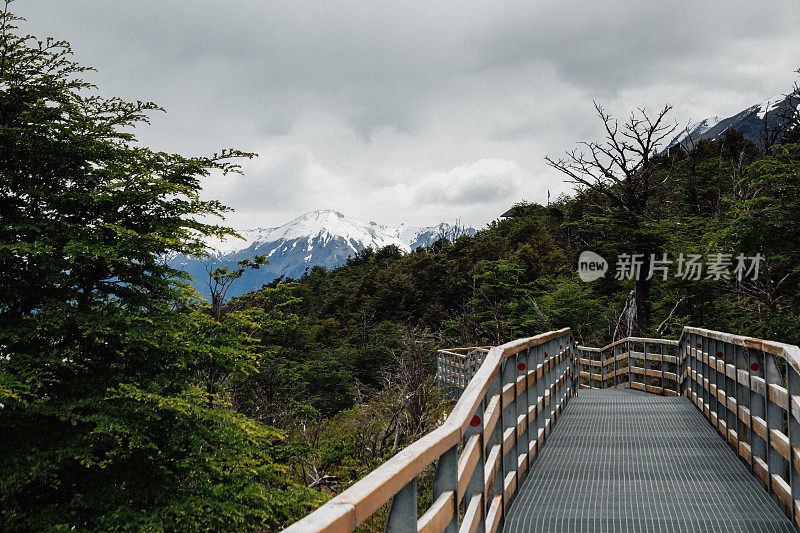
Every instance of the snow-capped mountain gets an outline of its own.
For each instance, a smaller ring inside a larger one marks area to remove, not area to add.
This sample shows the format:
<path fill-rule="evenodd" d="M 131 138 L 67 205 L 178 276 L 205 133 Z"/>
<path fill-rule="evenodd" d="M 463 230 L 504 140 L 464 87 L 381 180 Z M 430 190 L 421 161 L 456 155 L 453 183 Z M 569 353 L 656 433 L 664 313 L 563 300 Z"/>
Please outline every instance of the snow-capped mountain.
<path fill-rule="evenodd" d="M 234 266 L 237 261 L 259 255 L 266 255 L 270 264 L 256 271 L 249 271 L 232 285 L 227 296 L 237 296 L 254 290 L 280 276 L 298 278 L 309 268 L 317 265 L 332 268 L 343 264 L 347 258 L 368 247 L 377 250 L 393 244 L 406 253 L 420 246 L 426 246 L 441 238 L 453 240 L 463 235 L 474 235 L 476 230 L 446 223 L 428 227 L 405 226 L 389 227 L 372 222 L 364 223 L 349 219 L 342 214 L 332 210 L 321 210 L 307 213 L 281 226 L 273 228 L 261 228 L 239 231 L 242 239 L 231 237 L 224 240 L 211 240 L 207 243 L 214 251 L 212 258 L 205 261 L 183 256 L 174 257 L 169 261 L 172 265 L 191 274 L 196 279 L 195 286 L 204 296 L 208 296 L 207 280 L 209 267 Z"/>
<path fill-rule="evenodd" d="M 745 137 L 757 141 L 761 141 L 765 126 L 765 117 L 769 128 L 784 122 L 780 116 L 793 105 L 798 105 L 796 98 L 793 102 L 789 97 L 780 96 L 749 107 L 732 116 L 725 118 L 716 117 L 708 118 L 697 123 L 691 123 L 677 135 L 667 146 L 665 150 L 677 145 L 688 147 L 697 142 L 704 139 L 715 140 L 721 138 L 728 129 L 735 129 L 741 132 Z"/>

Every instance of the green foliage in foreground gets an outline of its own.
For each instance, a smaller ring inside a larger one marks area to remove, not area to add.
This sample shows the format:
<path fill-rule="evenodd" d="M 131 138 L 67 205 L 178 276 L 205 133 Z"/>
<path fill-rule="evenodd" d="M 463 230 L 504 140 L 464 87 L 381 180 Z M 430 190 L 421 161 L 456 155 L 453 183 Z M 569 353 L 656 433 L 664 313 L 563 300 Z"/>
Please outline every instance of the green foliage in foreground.
<path fill-rule="evenodd" d="M 231 150 L 207 159 L 155 152 L 137 146 L 128 128 L 144 121 L 154 104 L 99 98 L 82 78 L 87 69 L 71 61 L 68 44 L 17 35 L 13 15 L 0 11 L 0 524 L 1 530 L 231 530 L 279 527 L 317 498 L 288 481 L 285 466 L 275 461 L 286 446 L 282 433 L 236 412 L 216 382 L 222 376 L 239 379 L 258 369 L 249 332 L 257 327 L 245 314 L 233 315 L 224 325 L 195 305 L 181 276 L 161 259 L 170 253 L 202 254 L 204 236 L 226 234 L 225 229 L 198 221 L 202 217 L 223 212 L 221 204 L 198 199 L 199 178 L 213 171 L 236 171 L 230 158 L 250 155 Z"/>

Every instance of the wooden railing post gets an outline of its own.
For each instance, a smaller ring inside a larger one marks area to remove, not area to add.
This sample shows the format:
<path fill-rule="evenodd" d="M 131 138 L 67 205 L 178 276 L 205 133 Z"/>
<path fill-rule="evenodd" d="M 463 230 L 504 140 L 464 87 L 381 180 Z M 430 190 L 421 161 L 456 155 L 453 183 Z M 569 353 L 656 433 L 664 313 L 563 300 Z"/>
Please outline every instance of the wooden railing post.
<path fill-rule="evenodd" d="M 703 392 L 704 412 L 710 422 L 712 418 L 711 395 L 711 385 L 713 382 L 713 378 L 710 367 L 707 349 L 707 339 L 701 336 L 696 336 L 697 343 L 696 343 L 698 355 L 701 361 L 702 377 L 699 386 Z"/>
<path fill-rule="evenodd" d="M 544 430 L 546 437 L 549 436 L 549 431 L 552 427 L 553 412 L 555 405 L 555 387 L 553 379 L 554 372 L 553 371 L 556 362 L 555 347 L 555 343 L 551 340 L 546 343 L 545 345 L 548 351 L 546 352 L 545 369 L 545 376 L 544 380 L 547 387 L 548 396 L 548 400 L 546 403 L 546 414 L 547 412 L 546 423 L 550 421 L 549 429 Z"/>
<path fill-rule="evenodd" d="M 724 437 L 726 444 L 728 441 L 727 408 L 727 397 L 720 399 L 720 391 L 725 392 L 725 384 L 726 386 L 725 373 L 726 369 L 724 361 L 720 355 L 722 351 L 720 349 L 722 342 L 712 338 L 709 355 L 713 354 L 714 358 L 715 380 L 715 388 L 716 392 L 715 397 L 717 401 L 717 424 L 718 432 Z M 720 363 L 722 363 L 722 370 L 720 370 Z"/>
<path fill-rule="evenodd" d="M 750 404 L 751 426 L 753 430 L 751 434 L 752 441 L 751 448 L 752 466 L 755 471 L 756 458 L 760 458 L 767 465 L 767 455 L 768 443 L 755 429 L 755 423 L 754 418 L 757 417 L 766 423 L 766 409 L 767 398 L 754 390 L 753 383 L 753 378 L 764 378 L 764 367 L 763 354 L 758 350 L 751 348 L 747 348 L 747 350 L 750 384 Z M 770 489 L 768 482 L 765 488 Z"/>
<path fill-rule="evenodd" d="M 741 449 L 741 443 L 745 443 L 752 448 L 751 429 L 749 423 L 745 423 L 744 417 L 746 413 L 751 412 L 750 401 L 749 378 L 747 358 L 745 348 L 739 345 L 733 346 L 734 359 L 737 370 L 736 398 L 737 402 L 737 430 L 738 440 L 737 444 Z M 739 373 L 748 375 L 747 385 L 739 380 Z M 752 457 L 749 464 L 752 465 Z"/>
<path fill-rule="evenodd" d="M 545 424 L 545 387 L 546 377 L 544 371 L 544 353 L 546 350 L 541 346 L 536 346 L 534 349 L 535 358 L 532 364 L 537 374 L 537 380 L 535 386 L 535 395 L 534 402 L 536 402 L 536 436 L 538 449 L 540 450 L 539 435 L 540 429 L 544 436 Z M 541 377 L 539 369 L 540 364 L 542 366 Z"/>
<path fill-rule="evenodd" d="M 720 418 L 720 412 L 717 394 L 718 386 L 718 373 L 716 367 L 716 355 L 714 347 L 716 341 L 703 336 L 701 339 L 703 355 L 706 360 L 706 366 L 708 374 L 709 402 L 710 417 L 717 420 L 713 424 L 718 433 L 722 434 L 719 422 Z"/>
<path fill-rule="evenodd" d="M 697 394 L 697 387 L 694 373 L 697 369 L 696 361 L 692 356 L 691 348 L 692 346 L 692 334 L 685 334 L 685 342 L 678 348 L 682 355 L 684 364 L 687 368 L 688 371 L 686 380 L 687 380 L 683 387 L 690 400 L 692 400 L 691 393 Z"/>
<path fill-rule="evenodd" d="M 384 529 L 385 533 L 417 533 L 417 478 L 415 477 L 408 483 L 392 498 L 388 515 Z"/>
<path fill-rule="evenodd" d="M 516 452 L 518 464 L 518 477 L 517 482 L 519 486 L 529 470 L 529 449 L 531 437 L 531 433 L 529 429 L 529 410 L 532 384 L 529 383 L 530 363 L 530 349 L 526 349 L 518 354 L 517 361 L 517 380 L 522 379 L 522 384 L 524 391 L 520 396 L 517 406 L 517 426 L 520 427 L 520 420 L 523 420 L 521 430 L 522 431 L 518 431 L 517 440 Z M 519 464 L 520 460 L 525 461 L 522 475 L 519 469 Z"/>
<path fill-rule="evenodd" d="M 739 454 L 739 447 L 740 437 L 738 429 L 738 390 L 737 386 L 738 378 L 738 368 L 736 364 L 734 349 L 732 344 L 726 342 L 722 344 L 722 348 L 717 350 L 718 355 L 721 355 L 724 365 L 724 384 L 726 399 L 726 427 L 729 434 L 725 437 L 734 448 L 738 457 Z M 735 432 L 735 437 L 731 443 L 730 432 Z M 732 377 L 729 373 L 729 369 L 728 365 L 732 365 Z M 735 403 L 733 406 L 731 400 L 732 397 Z"/>
<path fill-rule="evenodd" d="M 573 391 L 573 395 L 577 397 L 579 393 L 580 385 L 580 365 L 575 364 L 579 362 L 577 359 L 578 355 L 577 344 L 571 332 L 569 336 L 570 348 L 570 362 L 571 360 L 570 372 L 572 380 Z"/>
<path fill-rule="evenodd" d="M 629 341 L 625 341 L 625 345 L 627 354 L 628 378 L 628 388 L 632 390 L 634 381 L 633 376 L 633 366 L 634 361 L 633 354 L 634 343 Z"/>
<path fill-rule="evenodd" d="M 648 343 L 645 341 L 643 344 L 643 350 L 642 369 L 644 370 L 644 374 L 642 382 L 644 387 L 644 391 L 648 391 L 648 387 L 652 385 L 651 378 L 648 372 L 651 368 L 651 362 L 648 356 Z M 632 343 L 632 348 L 635 353 L 636 350 L 636 342 Z M 636 367 L 636 359 L 634 357 L 633 363 Z"/>

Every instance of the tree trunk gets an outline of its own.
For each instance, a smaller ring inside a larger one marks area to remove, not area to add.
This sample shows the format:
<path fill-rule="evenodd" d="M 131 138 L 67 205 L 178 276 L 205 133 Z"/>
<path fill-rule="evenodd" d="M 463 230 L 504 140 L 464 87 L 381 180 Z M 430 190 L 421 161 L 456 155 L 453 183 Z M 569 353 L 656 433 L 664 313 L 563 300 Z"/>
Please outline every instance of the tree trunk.
<path fill-rule="evenodd" d="M 635 284 L 635 299 L 636 313 L 634 321 L 633 336 L 646 337 L 649 335 L 651 315 L 650 292 L 652 284 L 652 279 L 647 279 L 647 274 L 649 271 L 649 256 L 648 256 L 643 267 L 642 272 Z"/>

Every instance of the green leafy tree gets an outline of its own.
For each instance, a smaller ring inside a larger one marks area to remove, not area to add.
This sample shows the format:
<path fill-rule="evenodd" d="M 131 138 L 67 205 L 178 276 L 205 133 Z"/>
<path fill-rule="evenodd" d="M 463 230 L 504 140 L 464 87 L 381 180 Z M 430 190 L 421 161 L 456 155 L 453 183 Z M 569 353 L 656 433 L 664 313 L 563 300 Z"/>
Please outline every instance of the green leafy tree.
<path fill-rule="evenodd" d="M 147 121 L 146 113 L 159 109 L 154 104 L 100 98 L 84 78 L 89 70 L 73 61 L 68 43 L 48 39 L 43 41 L 17 33 L 18 20 L 6 5 L 0 13 L 0 529 L 7 530 L 175 530 L 276 528 L 303 511 L 303 495 L 297 498 L 271 453 L 281 445 L 281 435 L 230 410 L 224 397 L 212 398 L 205 377 L 217 371 L 245 372 L 253 366 L 249 338 L 236 334 L 219 335 L 219 322 L 196 310 L 182 275 L 161 259 L 172 253 L 203 254 L 205 236 L 227 234 L 227 229 L 201 221 L 225 210 L 218 202 L 199 200 L 199 179 L 213 171 L 229 172 L 238 170 L 231 158 L 251 155 L 230 149 L 212 157 L 191 157 L 152 151 L 136 144 L 130 128 Z"/>

